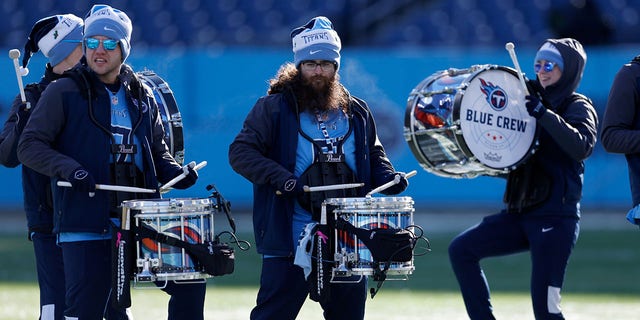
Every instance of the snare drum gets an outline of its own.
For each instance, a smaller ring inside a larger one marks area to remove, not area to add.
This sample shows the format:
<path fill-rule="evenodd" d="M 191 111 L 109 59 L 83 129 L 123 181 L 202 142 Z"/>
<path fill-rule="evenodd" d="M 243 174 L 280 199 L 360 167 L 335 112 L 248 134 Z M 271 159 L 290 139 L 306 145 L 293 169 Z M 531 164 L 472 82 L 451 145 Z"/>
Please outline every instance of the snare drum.
<path fill-rule="evenodd" d="M 209 198 L 178 198 L 172 199 L 131 200 L 122 202 L 123 208 L 129 211 L 129 215 L 138 227 L 145 225 L 162 234 L 191 243 L 201 243 L 214 240 L 214 223 L 213 210 L 215 206 Z M 205 272 L 203 267 L 195 263 L 188 253 L 183 249 L 157 242 L 148 238 L 136 240 L 136 265 L 134 273 L 134 279 L 141 282 L 150 281 L 159 281 L 205 279 L 211 276 Z"/>
<path fill-rule="evenodd" d="M 379 228 L 406 229 L 413 232 L 413 224 L 414 202 L 411 197 L 367 197 L 363 198 L 330 198 L 323 201 L 323 206 L 332 209 L 334 219 L 343 218 L 356 227 L 369 230 Z M 336 230 L 334 242 L 335 246 L 335 261 L 339 264 L 334 270 L 339 276 L 350 275 L 360 275 L 369 276 L 373 275 L 376 267 L 370 251 L 357 236 L 341 230 Z M 410 261 L 402 262 L 391 261 L 387 274 L 388 276 L 409 275 L 415 270 L 412 257 Z"/>
<path fill-rule="evenodd" d="M 528 114 L 525 105 L 525 94 L 515 70 L 507 67 L 492 65 L 475 65 L 468 69 L 451 69 L 437 72 L 424 80 L 412 91 L 408 99 L 405 115 L 404 135 L 414 155 L 425 170 L 440 176 L 455 178 L 472 178 L 482 175 L 492 176 L 507 173 L 523 163 L 537 148 L 536 120 Z"/>
<path fill-rule="evenodd" d="M 139 79 L 151 89 L 159 109 L 165 132 L 164 140 L 168 147 L 170 152 L 177 162 L 182 165 L 184 161 L 184 143 L 182 118 L 172 91 L 167 83 L 160 77 L 152 71 L 147 71 L 136 72 Z"/>

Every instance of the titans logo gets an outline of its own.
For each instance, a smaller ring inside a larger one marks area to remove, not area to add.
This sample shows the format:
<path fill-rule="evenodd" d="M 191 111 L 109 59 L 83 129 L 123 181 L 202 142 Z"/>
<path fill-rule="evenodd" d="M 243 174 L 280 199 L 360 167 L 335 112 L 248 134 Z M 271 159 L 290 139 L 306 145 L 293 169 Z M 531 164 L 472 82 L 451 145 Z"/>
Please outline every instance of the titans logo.
<path fill-rule="evenodd" d="M 493 85 L 491 82 L 488 82 L 481 78 L 480 79 L 481 85 L 480 89 L 485 94 L 486 100 L 489 104 L 494 110 L 499 111 L 503 110 L 507 104 L 507 96 L 503 89 L 498 86 Z"/>

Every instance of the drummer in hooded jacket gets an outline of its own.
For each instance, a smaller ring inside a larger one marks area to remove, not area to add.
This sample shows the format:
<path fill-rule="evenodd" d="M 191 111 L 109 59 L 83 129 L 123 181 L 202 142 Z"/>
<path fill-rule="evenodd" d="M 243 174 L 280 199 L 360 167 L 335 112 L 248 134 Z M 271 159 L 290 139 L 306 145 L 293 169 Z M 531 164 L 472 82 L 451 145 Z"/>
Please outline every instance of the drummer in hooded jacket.
<path fill-rule="evenodd" d="M 402 176 L 399 183 L 383 191 L 386 195 L 401 193 L 409 185 L 404 175 L 397 173 L 389 161 L 377 135 L 375 124 L 371 111 L 364 101 L 349 94 L 339 80 L 341 41 L 331 22 L 325 17 L 315 17 L 303 26 L 294 29 L 291 34 L 294 54 L 294 63 L 286 63 L 281 66 L 275 78 L 270 80 L 268 94 L 257 101 L 245 119 L 243 127 L 229 148 L 229 161 L 234 170 L 253 183 L 254 189 L 253 225 L 257 250 L 262 256 L 262 271 L 256 305 L 251 313 L 250 319 L 295 319 L 309 293 L 309 282 L 300 264 L 294 264 L 297 242 L 305 226 L 319 221 L 320 207 L 325 198 L 361 197 L 374 188 Z M 326 319 L 363 319 L 366 299 L 366 277 L 351 283 L 330 283 L 330 297 L 322 294 L 311 298 L 320 302 Z M 303 185 L 314 187 L 350 183 L 364 183 L 361 188 L 313 192 L 304 192 Z"/>
<path fill-rule="evenodd" d="M 598 121 L 596 111 L 588 98 L 575 92 L 581 81 L 586 62 L 586 54 L 581 44 L 573 38 L 547 39 L 537 52 L 534 62 L 535 80 L 529 80 L 526 107 L 529 115 L 536 119 L 539 130 L 539 148 L 523 165 L 508 173 L 504 201 L 506 206 L 500 213 L 485 217 L 480 223 L 457 236 L 449 246 L 449 255 L 453 270 L 458 280 L 468 315 L 472 319 L 494 319 L 487 280 L 479 262 L 484 258 L 506 255 L 529 251 L 531 259 L 531 294 L 535 319 L 564 319 L 560 306 L 560 294 L 568 261 L 579 234 L 580 204 L 583 183 L 584 161 L 591 155 L 596 142 Z"/>
<path fill-rule="evenodd" d="M 96 190 L 96 184 L 122 185 L 156 190 L 159 182 L 165 183 L 183 173 L 183 169 L 172 157 L 163 138 L 164 130 L 153 95 L 148 88 L 143 87 L 130 67 L 123 63 L 130 53 L 131 22 L 124 12 L 105 5 L 95 5 L 85 19 L 83 46 L 85 58 L 65 77 L 51 83 L 44 91 L 24 129 L 18 148 L 18 158 L 25 165 L 51 178 L 54 184 L 62 180 L 70 182 L 71 188 L 53 186 L 54 230 L 63 254 L 67 308 L 64 314 L 66 318 L 102 319 L 111 288 L 111 233 L 112 225 L 119 213 L 118 206 L 123 200 L 153 197 L 158 198 L 160 194 L 141 194 Z M 173 186 L 179 189 L 187 188 L 195 183 L 198 174 L 190 168 L 188 176 Z M 192 295 L 203 302 L 205 285 Z M 202 310 L 184 310 L 199 313 L 202 318 Z"/>

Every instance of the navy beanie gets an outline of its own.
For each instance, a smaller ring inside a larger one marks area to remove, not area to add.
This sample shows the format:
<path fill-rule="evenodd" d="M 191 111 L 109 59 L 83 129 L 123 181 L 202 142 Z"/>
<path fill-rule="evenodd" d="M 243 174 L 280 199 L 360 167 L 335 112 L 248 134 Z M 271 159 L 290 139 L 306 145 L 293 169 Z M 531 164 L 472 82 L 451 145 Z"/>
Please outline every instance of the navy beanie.
<path fill-rule="evenodd" d="M 93 6 L 85 19 L 84 35 L 84 39 L 95 36 L 103 36 L 120 41 L 123 63 L 129 55 L 131 47 L 130 43 L 132 30 L 132 23 L 128 16 L 122 11 L 103 4 L 99 4 Z"/>
<path fill-rule="evenodd" d="M 340 60 L 341 41 L 331 22 L 327 17 L 319 16 L 312 19 L 306 24 L 293 30 L 291 33 L 294 56 L 294 64 L 298 67 L 301 62 L 307 60 L 324 60 L 334 62 L 339 68 Z"/>
<path fill-rule="evenodd" d="M 51 66 L 55 66 L 64 60 L 78 45 L 82 40 L 83 20 L 72 14 L 66 14 L 51 16 L 41 19 L 35 23 L 25 45 L 24 52 L 24 56 L 22 60 L 22 66 L 25 70 L 33 53 L 40 51 L 48 58 Z"/>

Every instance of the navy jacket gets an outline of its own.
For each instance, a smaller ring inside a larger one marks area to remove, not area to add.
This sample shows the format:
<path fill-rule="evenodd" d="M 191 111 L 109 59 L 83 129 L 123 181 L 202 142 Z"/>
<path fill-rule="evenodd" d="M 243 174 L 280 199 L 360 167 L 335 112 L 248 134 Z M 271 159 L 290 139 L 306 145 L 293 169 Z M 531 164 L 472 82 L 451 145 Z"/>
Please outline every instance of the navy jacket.
<path fill-rule="evenodd" d="M 18 158 L 24 165 L 52 178 L 54 205 L 54 232 L 84 232 L 105 233 L 109 231 L 109 199 L 107 191 L 97 191 L 94 197 L 90 198 L 87 193 L 77 192 L 70 188 L 54 186 L 58 180 L 65 180 L 81 165 L 94 177 L 96 184 L 110 184 L 111 140 L 110 136 L 111 108 L 109 97 L 105 86 L 86 65 L 79 65 L 70 72 L 86 72 L 92 93 L 92 104 L 87 103 L 86 92 L 82 92 L 77 83 L 71 77 L 65 77 L 51 83 L 43 93 L 24 130 L 18 146 Z M 137 90 L 132 91 L 132 82 L 133 71 L 125 64 L 120 73 L 119 78 L 126 91 L 126 100 L 133 125 L 137 127 L 133 130 L 141 144 L 138 149 L 143 155 L 145 185 L 136 186 L 157 190 L 158 180 L 164 184 L 182 172 L 181 166 L 171 156 L 163 139 L 164 131 L 156 103 L 150 88 L 144 86 L 141 94 L 136 94 Z M 132 94 L 140 96 L 140 100 L 132 98 Z M 151 195 L 159 199 L 159 193 Z"/>
<path fill-rule="evenodd" d="M 279 93 L 271 94 L 260 98 L 246 117 L 243 127 L 229 148 L 229 161 L 234 170 L 253 183 L 253 219 L 255 239 L 258 253 L 269 255 L 286 256 L 294 256 L 291 232 L 295 198 L 276 195 L 286 180 L 291 177 L 295 167 L 299 125 L 297 107 L 291 92 L 286 90 Z M 366 103 L 360 99 L 351 96 L 349 108 L 353 116 L 353 132 L 356 143 L 356 153 L 357 179 L 366 185 L 359 189 L 359 196 L 364 196 L 369 191 L 393 179 L 395 171 L 378 139 L 374 119 Z M 388 188 L 386 194 L 395 194 L 404 190 Z"/>
<path fill-rule="evenodd" d="M 627 161 L 633 206 L 640 204 L 640 134 L 638 134 L 640 127 L 640 63 L 638 57 L 635 62 L 628 63 L 622 66 L 617 73 L 611 87 L 603 119 L 601 138 L 602 144 L 606 151 L 613 153 L 620 153 L 625 155 Z"/>
<path fill-rule="evenodd" d="M 33 231 L 45 233 L 51 233 L 53 227 L 52 206 L 50 178 L 31 169 L 26 166 L 22 166 L 22 180 L 24 211 L 25 209 L 27 220 L 27 225 L 30 232 Z M 17 167 L 20 163 L 17 156 L 17 147 L 22 130 L 28 119 L 20 119 L 20 125 L 18 125 L 17 109 L 23 106 L 20 94 L 14 100 L 8 118 L 0 135 L 0 163 L 7 167 Z M 56 74 L 50 64 L 47 64 L 44 75 L 39 82 L 27 85 L 24 90 L 26 100 L 28 101 L 33 108 L 37 103 L 42 92 L 50 82 L 60 77 L 60 75 Z"/>
<path fill-rule="evenodd" d="M 564 61 L 564 67 L 561 77 L 556 83 L 545 88 L 543 94 L 548 103 L 548 109 L 536 123 L 540 128 L 539 149 L 525 163 L 521 169 L 510 173 L 506 193 L 529 195 L 533 198 L 540 197 L 542 201 L 533 206 L 516 211 L 537 215 L 554 215 L 579 217 L 580 213 L 579 203 L 582 197 L 584 162 L 592 153 L 596 142 L 598 121 L 596 112 L 590 101 L 584 97 L 577 99 L 575 91 L 581 81 L 586 61 L 586 54 L 581 45 L 573 39 L 547 39 L 556 46 Z M 521 171 L 530 171 L 529 178 L 512 179 Z M 518 204 L 508 201 L 507 207 L 518 208 Z"/>

